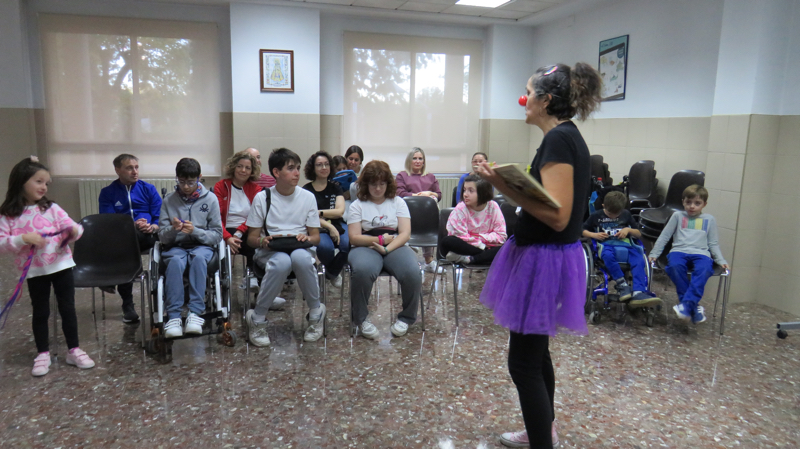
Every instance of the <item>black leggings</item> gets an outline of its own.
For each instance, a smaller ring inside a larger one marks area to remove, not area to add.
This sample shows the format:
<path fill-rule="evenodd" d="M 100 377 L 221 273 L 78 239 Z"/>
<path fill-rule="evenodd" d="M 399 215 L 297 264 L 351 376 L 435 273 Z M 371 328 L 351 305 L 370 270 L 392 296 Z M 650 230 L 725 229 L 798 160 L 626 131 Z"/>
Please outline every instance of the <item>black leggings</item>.
<path fill-rule="evenodd" d="M 478 265 L 490 265 L 501 246 L 487 247 L 483 250 L 477 247 L 473 246 L 461 239 L 455 236 L 448 236 L 443 238 L 441 243 L 442 247 L 442 251 L 445 256 L 450 252 L 462 255 L 471 256 L 472 258 L 472 263 Z"/>
<path fill-rule="evenodd" d="M 49 351 L 49 339 L 48 322 L 50 314 L 50 289 L 51 283 L 56 296 L 63 331 L 68 348 L 71 349 L 79 346 L 78 339 L 78 331 L 74 297 L 74 281 L 72 267 L 55 273 L 26 279 L 32 304 L 32 325 L 34 337 L 38 353 Z"/>
<path fill-rule="evenodd" d="M 510 374 L 517 388 L 525 426 L 530 443 L 530 448 L 552 448 L 551 426 L 554 419 L 554 405 L 555 377 L 549 350 L 549 335 L 522 334 L 511 332 L 510 337 L 508 363 Z"/>

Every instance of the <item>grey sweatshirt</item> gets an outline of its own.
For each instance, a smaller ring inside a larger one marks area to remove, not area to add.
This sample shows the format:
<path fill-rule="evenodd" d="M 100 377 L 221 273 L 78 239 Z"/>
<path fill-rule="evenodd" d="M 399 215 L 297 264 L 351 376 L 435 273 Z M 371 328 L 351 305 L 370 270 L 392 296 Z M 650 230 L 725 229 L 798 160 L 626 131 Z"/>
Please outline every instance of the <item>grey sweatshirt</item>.
<path fill-rule="evenodd" d="M 648 257 L 656 258 L 660 256 L 671 237 L 673 241 L 672 251 L 689 254 L 700 254 L 711 258 L 719 265 L 727 264 L 721 252 L 718 242 L 718 231 L 715 219 L 712 215 L 704 213 L 692 218 L 684 211 L 678 211 L 673 214 L 668 221 Z"/>
<path fill-rule="evenodd" d="M 183 199 L 176 190 L 169 194 L 163 199 L 159 223 L 159 241 L 167 247 L 179 246 L 189 248 L 201 245 L 205 246 L 214 247 L 218 244 L 222 237 L 222 225 L 219 204 L 216 196 L 200 184 L 200 196 L 195 202 L 188 202 Z M 191 221 L 194 227 L 193 233 L 189 234 L 182 233 L 174 228 L 171 221 L 175 217 L 187 221 Z"/>

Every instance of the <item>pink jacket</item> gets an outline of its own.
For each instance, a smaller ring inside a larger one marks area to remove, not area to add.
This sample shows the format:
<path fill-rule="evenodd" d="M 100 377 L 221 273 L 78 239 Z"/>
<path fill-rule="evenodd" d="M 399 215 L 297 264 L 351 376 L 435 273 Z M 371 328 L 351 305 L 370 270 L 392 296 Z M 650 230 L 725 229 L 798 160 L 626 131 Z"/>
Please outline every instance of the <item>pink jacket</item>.
<path fill-rule="evenodd" d="M 82 226 L 74 222 L 61 207 L 54 203 L 43 213 L 37 205 L 27 206 L 19 217 L 0 216 L 0 251 L 16 254 L 15 263 L 21 271 L 32 247 L 24 243 L 21 236 L 30 232 L 37 232 L 42 234 L 53 233 L 76 226 L 79 230 L 78 237 L 79 239 L 83 232 Z M 35 252 L 28 274 L 28 278 L 55 273 L 75 266 L 70 247 L 60 248 L 60 242 L 67 236 L 64 234 L 46 238 L 46 245 Z"/>
<path fill-rule="evenodd" d="M 448 235 L 457 237 L 472 245 L 482 249 L 488 246 L 498 246 L 503 244 L 507 238 L 505 221 L 499 206 L 496 202 L 490 200 L 482 211 L 478 212 L 470 210 L 462 201 L 458 204 L 450 215 L 446 227 Z"/>

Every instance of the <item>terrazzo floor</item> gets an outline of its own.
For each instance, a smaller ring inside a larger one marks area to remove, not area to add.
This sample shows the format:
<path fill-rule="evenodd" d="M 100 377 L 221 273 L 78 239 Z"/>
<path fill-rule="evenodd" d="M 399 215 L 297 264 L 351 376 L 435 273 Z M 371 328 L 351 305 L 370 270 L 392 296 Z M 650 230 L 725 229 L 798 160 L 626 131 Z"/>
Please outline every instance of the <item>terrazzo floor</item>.
<path fill-rule="evenodd" d="M 0 448 L 100 447 L 283 448 L 501 448 L 497 434 L 523 428 L 515 389 L 506 369 L 507 331 L 493 324 L 491 313 L 477 302 L 486 273 L 462 277 L 460 289 L 460 326 L 456 329 L 453 317 L 452 278 L 437 278 L 433 298 L 427 296 L 433 276 L 426 274 L 426 332 L 417 323 L 404 338 L 391 338 L 389 327 L 401 304 L 385 278 L 379 279 L 379 299 L 371 301 L 373 321 L 382 333 L 379 342 L 349 337 L 349 304 L 340 316 L 339 291 L 329 288 L 329 334 L 317 343 L 302 342 L 304 308 L 296 286 L 287 286 L 281 295 L 288 299 L 286 311 L 270 313 L 272 348 L 249 347 L 242 337 L 234 348 L 222 346 L 211 336 L 175 341 L 170 362 L 143 352 L 139 325 L 122 324 L 118 296 L 107 296 L 104 314 L 99 308 L 94 319 L 89 290 L 76 291 L 81 345 L 98 364 L 94 369 L 82 371 L 65 363 L 63 336 L 59 336 L 58 354 L 49 374 L 39 379 L 29 375 L 35 352 L 30 326 L 30 305 L 26 290 L 0 335 Z M 556 411 L 562 448 L 721 448 L 800 447 L 800 330 L 784 341 L 775 337 L 775 322 L 796 319 L 782 312 L 755 304 L 732 304 L 727 311 L 725 336 L 718 336 L 719 317 L 699 326 L 686 325 L 661 311 L 652 329 L 645 326 L 642 317 L 628 316 L 616 321 L 606 317 L 584 337 L 559 336 L 550 341 L 557 376 Z M 4 302 L 15 285 L 18 273 L 5 257 L 0 262 L 0 292 Z M 666 299 L 665 312 L 675 301 L 674 289 L 658 277 L 654 289 Z M 242 331 L 238 307 L 233 316 L 234 330 Z M 243 290 L 235 289 L 234 302 L 243 297 Z"/>

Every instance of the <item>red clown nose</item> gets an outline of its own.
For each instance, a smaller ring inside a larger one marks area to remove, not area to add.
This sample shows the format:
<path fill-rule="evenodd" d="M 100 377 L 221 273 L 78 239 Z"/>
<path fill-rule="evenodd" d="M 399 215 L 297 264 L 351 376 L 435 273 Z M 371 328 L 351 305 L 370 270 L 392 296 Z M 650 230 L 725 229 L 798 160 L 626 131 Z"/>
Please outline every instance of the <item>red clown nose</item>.
<path fill-rule="evenodd" d="M 527 104 L 527 95 L 522 95 L 518 100 L 519 105 L 525 107 Z"/>

